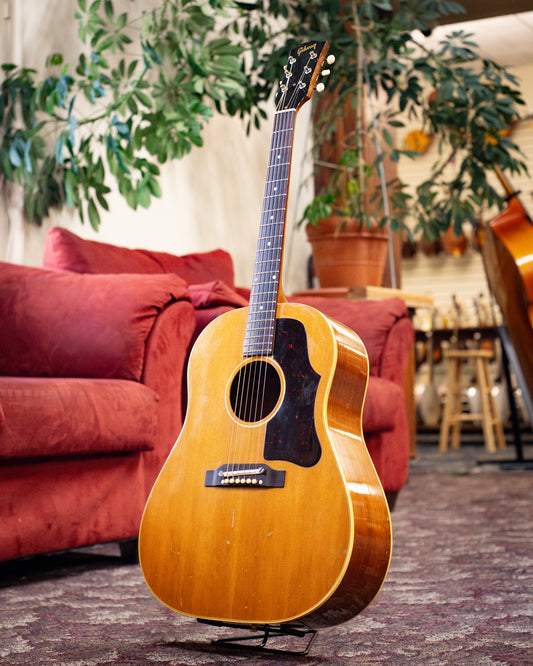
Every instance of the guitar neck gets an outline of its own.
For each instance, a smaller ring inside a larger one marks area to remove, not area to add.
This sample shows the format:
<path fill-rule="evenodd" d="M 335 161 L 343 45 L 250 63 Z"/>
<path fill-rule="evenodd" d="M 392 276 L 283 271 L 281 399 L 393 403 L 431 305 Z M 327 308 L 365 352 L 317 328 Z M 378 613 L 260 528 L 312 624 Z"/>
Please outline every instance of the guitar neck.
<path fill-rule="evenodd" d="M 499 180 L 503 187 L 508 197 L 509 196 L 516 196 L 517 193 L 507 179 L 498 165 L 494 165 L 494 171 Z"/>
<path fill-rule="evenodd" d="M 276 312 L 280 287 L 284 236 L 296 110 L 290 109 L 275 112 L 268 163 L 265 189 L 250 300 L 244 347 L 244 356 L 265 356 L 272 355 L 275 326 Z"/>
<path fill-rule="evenodd" d="M 514 189 L 510 182 L 506 178 L 499 166 L 496 165 L 494 168 L 495 173 L 500 181 L 506 193 L 508 202 L 514 198 L 522 210 L 525 218 L 530 224 L 533 224 L 533 220 L 524 206 L 520 200 L 519 196 L 518 196 L 520 192 Z"/>

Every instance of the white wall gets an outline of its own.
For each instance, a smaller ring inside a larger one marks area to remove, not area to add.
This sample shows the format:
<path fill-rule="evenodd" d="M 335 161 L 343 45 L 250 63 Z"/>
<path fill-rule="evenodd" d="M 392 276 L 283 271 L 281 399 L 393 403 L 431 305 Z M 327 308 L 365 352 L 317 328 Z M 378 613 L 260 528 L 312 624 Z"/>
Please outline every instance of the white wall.
<path fill-rule="evenodd" d="M 162 170 L 163 199 L 154 201 L 149 209 L 132 211 L 117 193 L 110 198 L 110 213 L 103 213 L 100 231 L 96 234 L 88 224 L 82 225 L 78 217 L 66 211 L 55 213 L 39 227 L 25 225 L 23 255 L 20 262 L 40 266 L 46 233 L 54 224 L 67 227 L 81 236 L 128 247 L 140 247 L 179 254 L 221 248 L 228 250 L 234 258 L 237 283 L 247 287 L 251 281 L 263 195 L 271 127 L 266 121 L 262 129 L 246 136 L 244 124 L 238 119 L 217 116 L 211 120 L 204 133 L 205 145 L 180 161 L 165 165 Z M 22 62 L 25 66 L 40 67 L 48 54 L 58 50 L 68 56 L 76 47 L 76 24 L 71 17 L 76 3 L 57 0 L 36 3 L 31 0 L 11 0 L 11 15 L 20 19 L 21 49 Z M 299 199 L 301 208 L 305 199 L 292 192 L 289 204 L 285 261 L 285 290 L 289 292 L 305 287 L 306 265 L 309 250 L 303 230 L 292 231 L 297 216 L 294 205 Z M 301 144 L 308 124 L 305 106 L 297 125 L 293 166 L 293 182 L 302 181 L 301 165 L 305 151 Z M 0 202 L 0 259 L 7 259 L 8 231 L 6 202 L 3 198 Z M 2 61 L 9 60 L 14 40 L 4 36 L 0 45 Z M 16 29 L 11 18 L 2 28 L 12 36 Z"/>

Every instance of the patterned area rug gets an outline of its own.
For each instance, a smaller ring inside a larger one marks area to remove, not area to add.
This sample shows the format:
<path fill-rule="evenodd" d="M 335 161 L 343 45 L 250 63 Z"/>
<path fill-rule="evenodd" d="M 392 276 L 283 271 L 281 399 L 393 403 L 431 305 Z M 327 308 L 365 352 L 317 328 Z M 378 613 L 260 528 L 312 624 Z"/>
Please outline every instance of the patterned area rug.
<path fill-rule="evenodd" d="M 0 664 L 91 666 L 103 664 L 128 664 L 211 665 L 232 663 L 263 664 L 338 664 L 509 665 L 533 664 L 533 496 L 532 471 L 501 471 L 495 466 L 478 466 L 465 472 L 437 471 L 415 464 L 393 512 L 394 548 L 391 570 L 378 597 L 361 615 L 342 625 L 322 630 L 306 656 L 245 652 L 211 646 L 211 639 L 228 635 L 227 630 L 206 626 L 170 611 L 151 596 L 143 581 L 139 566 L 120 561 L 116 544 L 0 565 Z M 300 649 L 293 641 L 284 647 Z"/>

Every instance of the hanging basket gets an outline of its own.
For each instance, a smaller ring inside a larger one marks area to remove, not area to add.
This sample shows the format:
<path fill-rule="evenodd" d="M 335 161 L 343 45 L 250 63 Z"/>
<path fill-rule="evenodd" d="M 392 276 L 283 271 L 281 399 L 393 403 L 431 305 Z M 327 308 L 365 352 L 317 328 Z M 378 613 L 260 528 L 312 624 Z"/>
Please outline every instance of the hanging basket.
<path fill-rule="evenodd" d="M 382 286 L 388 254 L 388 239 L 386 230 L 375 227 L 370 229 L 353 219 L 331 217 L 320 221 L 318 225 L 306 225 L 307 237 L 312 247 L 314 272 L 322 288 L 345 287 Z"/>

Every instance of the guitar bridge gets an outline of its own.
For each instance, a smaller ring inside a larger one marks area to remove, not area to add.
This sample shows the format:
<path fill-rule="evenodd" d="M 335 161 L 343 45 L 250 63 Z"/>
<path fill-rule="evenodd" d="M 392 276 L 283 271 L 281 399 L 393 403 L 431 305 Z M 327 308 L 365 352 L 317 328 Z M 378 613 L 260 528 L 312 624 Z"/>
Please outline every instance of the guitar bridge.
<path fill-rule="evenodd" d="M 275 470 L 263 463 L 255 464 L 224 464 L 214 470 L 206 470 L 205 487 L 226 487 L 269 488 L 279 488 L 284 487 L 285 479 L 285 471 Z"/>

